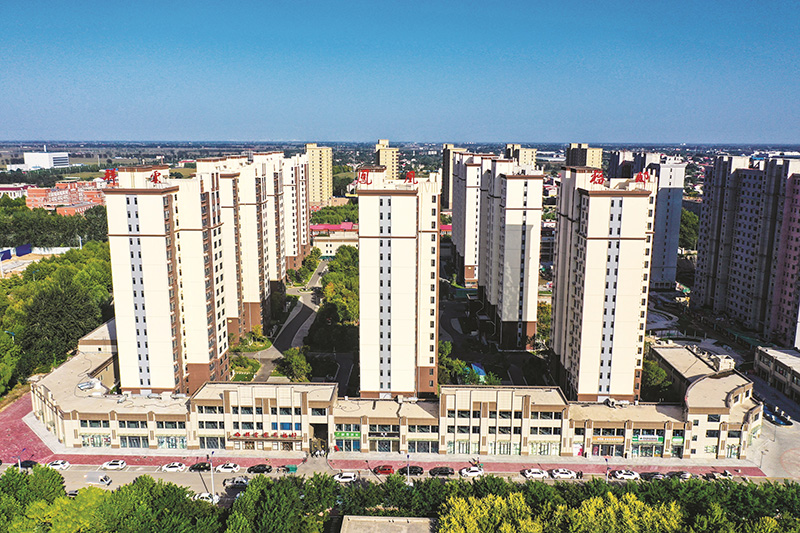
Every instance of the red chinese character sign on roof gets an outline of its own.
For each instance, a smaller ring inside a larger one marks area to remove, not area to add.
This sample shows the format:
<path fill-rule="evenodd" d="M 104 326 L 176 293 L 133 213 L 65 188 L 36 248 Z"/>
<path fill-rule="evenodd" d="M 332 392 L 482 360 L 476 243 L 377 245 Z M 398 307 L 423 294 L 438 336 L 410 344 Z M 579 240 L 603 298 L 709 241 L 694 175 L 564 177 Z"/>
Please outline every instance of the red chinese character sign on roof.
<path fill-rule="evenodd" d="M 635 175 L 635 182 L 640 183 L 642 183 L 649 182 L 650 178 L 650 177 L 649 173 L 645 172 L 640 172 Z"/>
<path fill-rule="evenodd" d="M 117 169 L 105 169 L 104 179 L 106 183 L 113 186 L 117 185 Z"/>
<path fill-rule="evenodd" d="M 161 183 L 161 173 L 158 171 L 153 171 L 153 172 L 148 178 L 152 183 L 156 184 Z"/>
<path fill-rule="evenodd" d="M 417 184 L 417 182 L 414 171 L 408 171 L 406 175 L 405 182 L 405 183 L 416 184 Z"/>
<path fill-rule="evenodd" d="M 594 170 L 591 175 L 590 179 L 590 183 L 602 185 L 605 181 L 604 175 L 602 170 Z"/>
<path fill-rule="evenodd" d="M 369 175 L 369 169 L 361 169 L 358 173 L 358 182 L 359 184 L 370 185 L 372 184 L 372 180 Z"/>

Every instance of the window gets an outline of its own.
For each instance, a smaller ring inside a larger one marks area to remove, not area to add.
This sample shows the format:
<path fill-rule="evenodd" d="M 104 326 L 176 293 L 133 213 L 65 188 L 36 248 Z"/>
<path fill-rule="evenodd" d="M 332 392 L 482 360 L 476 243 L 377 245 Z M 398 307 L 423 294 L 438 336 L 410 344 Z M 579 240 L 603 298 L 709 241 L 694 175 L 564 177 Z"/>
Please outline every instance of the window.
<path fill-rule="evenodd" d="M 708 422 L 714 422 L 719 423 L 720 421 L 720 415 L 718 414 L 709 414 L 708 417 Z"/>
<path fill-rule="evenodd" d="M 311 415 L 314 416 L 326 416 L 327 413 L 325 408 L 312 408 L 311 411 Z"/>

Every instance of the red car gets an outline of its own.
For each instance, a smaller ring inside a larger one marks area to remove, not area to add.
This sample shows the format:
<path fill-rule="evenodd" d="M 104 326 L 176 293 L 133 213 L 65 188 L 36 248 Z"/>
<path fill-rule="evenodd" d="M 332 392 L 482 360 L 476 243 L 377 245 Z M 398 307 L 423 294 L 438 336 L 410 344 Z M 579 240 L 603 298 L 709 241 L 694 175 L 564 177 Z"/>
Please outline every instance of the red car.
<path fill-rule="evenodd" d="M 394 469 L 393 466 L 389 465 L 381 465 L 373 469 L 373 472 L 378 475 L 390 475 L 394 473 Z"/>

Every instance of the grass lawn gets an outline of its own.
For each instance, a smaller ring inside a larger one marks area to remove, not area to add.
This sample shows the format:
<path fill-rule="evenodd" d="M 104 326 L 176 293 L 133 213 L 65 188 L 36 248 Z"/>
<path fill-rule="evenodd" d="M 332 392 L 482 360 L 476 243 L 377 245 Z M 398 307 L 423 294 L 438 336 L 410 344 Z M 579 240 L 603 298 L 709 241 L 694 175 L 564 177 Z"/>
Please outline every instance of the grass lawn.
<path fill-rule="evenodd" d="M 72 173 L 72 172 L 64 176 L 67 177 L 77 177 L 82 180 L 86 180 L 93 179 L 99 177 L 103 177 L 105 172 L 78 172 Z"/>
<path fill-rule="evenodd" d="M 231 347 L 231 352 L 236 353 L 252 353 L 267 349 L 272 346 L 272 342 L 267 339 L 263 342 L 254 342 L 248 345 L 244 345 L 238 344 Z"/>
<path fill-rule="evenodd" d="M 251 382 L 255 375 L 254 373 L 240 373 L 235 371 L 232 381 L 241 382 Z"/>

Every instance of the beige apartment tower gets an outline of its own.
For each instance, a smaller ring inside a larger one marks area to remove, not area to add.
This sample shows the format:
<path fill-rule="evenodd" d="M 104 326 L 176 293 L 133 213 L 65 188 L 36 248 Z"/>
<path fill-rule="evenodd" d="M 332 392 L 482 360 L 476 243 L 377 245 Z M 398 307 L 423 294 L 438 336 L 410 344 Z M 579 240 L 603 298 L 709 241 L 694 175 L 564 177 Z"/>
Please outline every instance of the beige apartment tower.
<path fill-rule="evenodd" d="M 601 401 L 607 398 L 632 401 L 640 398 L 642 367 L 657 184 L 655 181 L 614 180 L 610 186 L 600 170 L 588 167 L 565 167 L 558 196 L 556 246 L 553 287 L 552 334 L 553 349 L 560 363 L 559 378 L 566 395 L 579 401 Z"/>
<path fill-rule="evenodd" d="M 457 148 L 452 144 L 443 144 L 442 153 L 442 184 L 441 207 L 445 211 L 453 208 L 453 204 L 454 154 L 466 152 L 467 148 Z"/>
<path fill-rule="evenodd" d="M 333 195 L 332 182 L 332 148 L 328 147 L 321 147 L 314 143 L 307 143 L 305 147 L 308 164 L 308 194 L 310 207 L 320 207 L 329 206 Z"/>
<path fill-rule="evenodd" d="M 602 169 L 602 148 L 591 148 L 588 144 L 580 143 L 571 143 L 567 149 L 566 154 L 566 161 L 565 163 L 567 167 L 574 166 L 583 166 L 598 169 Z"/>
<path fill-rule="evenodd" d="M 385 167 L 385 175 L 387 180 L 394 180 L 399 178 L 399 149 L 396 147 L 389 147 L 389 141 L 386 139 L 381 139 L 375 147 L 375 161 L 376 165 Z"/>
<path fill-rule="evenodd" d="M 409 396 L 434 395 L 437 390 L 438 327 L 439 217 L 440 176 L 436 173 L 414 179 L 390 180 L 383 166 L 372 166 L 359 169 L 357 192 L 359 200 L 360 368 L 361 396 L 367 398 L 387 398 L 399 395 Z"/>
<path fill-rule="evenodd" d="M 506 144 L 505 153 L 505 159 L 510 159 L 516 161 L 519 166 L 530 168 L 535 168 L 537 149 L 533 148 L 524 148 L 519 144 Z"/>
<path fill-rule="evenodd" d="M 168 392 L 193 393 L 208 380 L 226 380 L 229 376 L 227 315 L 224 303 L 225 290 L 220 183 L 220 174 L 215 172 L 186 179 L 169 179 L 169 169 L 165 166 L 123 168 L 118 171 L 119 188 L 107 189 L 108 222 L 121 386 L 122 391 L 142 394 Z"/>

